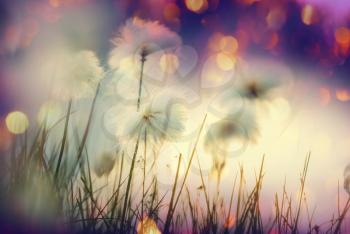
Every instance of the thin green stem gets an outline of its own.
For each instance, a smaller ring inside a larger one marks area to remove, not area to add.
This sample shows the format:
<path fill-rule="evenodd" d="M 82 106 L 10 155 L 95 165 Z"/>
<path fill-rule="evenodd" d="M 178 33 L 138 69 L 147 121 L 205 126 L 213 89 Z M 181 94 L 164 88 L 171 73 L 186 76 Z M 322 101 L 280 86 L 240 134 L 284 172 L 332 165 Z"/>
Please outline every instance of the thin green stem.
<path fill-rule="evenodd" d="M 66 118 L 64 129 L 64 131 L 61 144 L 59 156 L 58 161 L 55 172 L 54 177 L 55 182 L 57 179 L 60 167 L 63 156 L 64 151 L 65 147 L 68 130 L 68 126 L 69 122 L 71 109 L 72 105 L 72 100 L 70 100 L 68 104 Z"/>

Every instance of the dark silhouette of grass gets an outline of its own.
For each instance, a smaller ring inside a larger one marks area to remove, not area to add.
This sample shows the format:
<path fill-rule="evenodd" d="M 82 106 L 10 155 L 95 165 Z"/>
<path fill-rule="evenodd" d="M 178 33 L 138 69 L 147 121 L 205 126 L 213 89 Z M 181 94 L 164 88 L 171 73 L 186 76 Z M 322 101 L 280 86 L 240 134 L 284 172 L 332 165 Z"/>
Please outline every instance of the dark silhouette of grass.
<path fill-rule="evenodd" d="M 186 233 L 273 233 L 341 233 L 345 217 L 350 207 L 350 197 L 342 209 L 338 200 L 339 212 L 326 223 L 320 224 L 313 223 L 313 214 L 309 213 L 305 191 L 305 187 L 310 159 L 310 152 L 306 157 L 300 180 L 300 195 L 295 205 L 287 193 L 285 183 L 281 194 L 276 193 L 273 203 L 275 210 L 274 217 L 268 222 L 263 223 L 263 215 L 260 209 L 260 197 L 264 176 L 264 156 L 252 188 L 248 188 L 245 183 L 245 173 L 243 166 L 232 180 L 232 187 L 229 192 L 229 201 L 226 205 L 222 196 L 226 191 L 219 190 L 211 197 L 204 179 L 200 161 L 197 157 L 201 181 L 201 185 L 197 189 L 204 197 L 204 208 L 192 195 L 187 180 L 193 159 L 197 154 L 196 149 L 205 121 L 205 117 L 199 129 L 182 181 L 179 177 L 180 168 L 183 157 L 179 155 L 176 172 L 171 190 L 161 194 L 157 186 L 157 178 L 152 178 L 148 186 L 145 182 L 148 176 L 153 177 L 152 173 L 147 173 L 144 167 L 142 182 L 142 189 L 133 189 L 133 179 L 140 138 L 136 140 L 134 153 L 130 167 L 124 162 L 125 155 L 121 152 L 120 161 L 113 182 L 96 188 L 90 167 L 89 156 L 86 151 L 79 149 L 79 153 L 73 168 L 69 167 L 67 151 L 62 151 L 63 141 L 68 140 L 64 136 L 50 154 L 45 157 L 44 146 L 50 129 L 40 128 L 32 139 L 22 136 L 17 136 L 12 152 L 8 155 L 6 177 L 2 179 L 2 215 L 7 215 L 16 221 L 23 218 L 23 225 L 33 226 L 28 217 L 18 217 L 14 214 L 13 205 L 17 203 L 16 196 L 22 193 L 27 196 L 24 188 L 28 188 L 34 194 L 33 201 L 44 191 L 50 196 L 47 206 L 52 208 L 53 215 L 64 228 L 63 231 L 51 222 L 52 233 L 64 232 L 79 233 Z M 34 223 L 38 234 L 42 230 L 48 230 L 45 221 Z M 91 114 L 82 140 L 76 142 L 84 145 L 90 128 Z M 299 220 L 306 215 L 308 219 L 308 228 L 300 227 Z M 113 189 L 107 198 L 103 191 L 108 186 Z M 142 191 L 140 200 L 135 199 L 134 193 L 138 190 Z M 62 162 L 58 165 L 54 155 L 58 155 Z M 165 196 L 170 193 L 170 200 L 166 203 Z M 30 187 L 41 188 L 32 191 Z M 302 214 L 305 209 L 307 214 Z M 129 171 L 125 177 L 125 171 Z M 65 120 L 69 119 L 68 115 Z"/>

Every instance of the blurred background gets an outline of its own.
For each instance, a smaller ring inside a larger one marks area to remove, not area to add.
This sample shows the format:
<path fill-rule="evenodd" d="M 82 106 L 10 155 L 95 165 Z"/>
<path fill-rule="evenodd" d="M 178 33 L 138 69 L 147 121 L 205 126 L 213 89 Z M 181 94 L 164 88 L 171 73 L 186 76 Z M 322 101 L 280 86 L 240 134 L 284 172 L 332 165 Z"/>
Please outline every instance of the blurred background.
<path fill-rule="evenodd" d="M 205 72 L 197 73 L 198 69 L 203 69 L 211 54 L 218 53 L 220 42 L 223 38 L 229 42 L 230 48 L 225 48 L 240 57 L 259 57 L 274 62 L 263 64 L 268 69 L 279 69 L 285 76 L 293 75 L 294 93 L 286 93 L 284 99 L 276 100 L 275 110 L 279 118 L 266 121 L 262 131 L 262 143 L 247 150 L 246 154 L 262 154 L 268 152 L 272 158 L 267 164 L 267 171 L 272 171 L 268 176 L 266 190 L 274 191 L 282 186 L 284 177 L 293 178 L 292 189 L 296 189 L 305 155 L 309 150 L 315 152 L 316 156 L 311 171 L 311 185 L 308 189 L 315 204 L 323 200 L 331 201 L 328 207 L 319 208 L 328 216 L 329 211 L 336 208 L 336 194 L 338 183 L 342 186 L 342 172 L 349 158 L 350 131 L 347 120 L 350 104 L 350 1 L 346 0 L 184 0 L 177 1 L 163 0 L 17 0 L 0 0 L 0 152 L 8 151 L 13 136 L 4 122 L 9 112 L 20 110 L 26 114 L 30 122 L 34 121 L 41 105 L 47 98 L 48 93 L 37 78 L 42 75 L 37 69 L 57 49 L 64 44 L 80 49 L 94 50 L 105 67 L 109 52 L 112 46 L 111 39 L 117 35 L 118 28 L 129 18 L 135 16 L 146 19 L 158 20 L 179 34 L 198 60 L 185 75 L 185 79 L 201 81 L 204 89 L 211 85 L 202 81 L 207 78 Z M 218 61 L 218 70 L 226 72 L 232 70 L 236 60 L 235 56 Z M 258 166 L 261 158 L 246 157 L 246 165 Z M 286 112 L 293 112 L 293 117 L 284 119 Z M 286 121 L 289 127 L 281 138 L 282 132 L 286 129 Z M 294 107 L 300 109 L 296 114 Z M 277 144 L 281 147 L 273 148 Z M 322 194 L 325 190 L 330 192 Z"/>
<path fill-rule="evenodd" d="M 350 17 L 350 3 L 345 0 L 330 1 L 322 0 L 232 0 L 225 1 L 215 0 L 185 0 L 181 1 L 161 0 L 120 1 L 105 0 L 101 1 L 87 0 L 3 0 L 0 4 L 0 53 L 1 79 L 0 116 L 1 120 L 11 110 L 28 106 L 22 99 L 28 93 L 32 95 L 33 102 L 37 97 L 37 92 L 30 89 L 26 84 L 29 78 L 23 72 L 24 62 L 33 50 L 38 51 L 62 43 L 67 43 L 82 49 L 90 49 L 96 52 L 102 61 L 106 60 L 108 52 L 111 47 L 110 39 L 115 36 L 118 28 L 126 19 L 133 16 L 160 21 L 181 35 L 185 44 L 195 48 L 200 58 L 215 47 L 215 43 L 224 35 L 232 36 L 237 44 L 237 49 L 240 56 L 247 54 L 261 55 L 285 62 L 290 66 L 297 68 L 296 72 L 306 69 L 311 69 L 313 73 L 302 78 L 322 80 L 326 84 L 331 83 L 335 87 L 315 91 L 340 101 L 347 101 L 350 97 L 348 86 L 350 39 L 349 21 Z"/>

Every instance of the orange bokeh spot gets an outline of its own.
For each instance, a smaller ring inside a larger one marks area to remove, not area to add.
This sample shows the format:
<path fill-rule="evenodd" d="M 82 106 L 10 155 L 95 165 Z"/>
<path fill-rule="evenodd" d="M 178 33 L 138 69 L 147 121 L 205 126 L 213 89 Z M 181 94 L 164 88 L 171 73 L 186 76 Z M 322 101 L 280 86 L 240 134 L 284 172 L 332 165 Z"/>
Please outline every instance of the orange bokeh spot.
<path fill-rule="evenodd" d="M 266 46 L 266 48 L 270 50 L 274 48 L 278 45 L 279 41 L 279 37 L 277 33 L 275 32 L 274 31 L 271 35 L 271 36 Z"/>
<path fill-rule="evenodd" d="M 172 21 L 176 19 L 176 17 L 177 19 L 180 13 L 180 10 L 176 4 L 174 3 L 168 3 L 165 7 L 163 13 L 164 18 L 168 21 Z"/>
<path fill-rule="evenodd" d="M 231 36 L 226 36 L 221 33 L 214 33 L 209 40 L 208 45 L 209 49 L 214 52 L 222 52 L 230 54 L 234 54 L 237 52 L 238 48 L 238 41 L 235 37 Z"/>
<path fill-rule="evenodd" d="M 246 5 L 251 5 L 256 2 L 259 2 L 259 0 L 238 0 L 239 3 Z"/>
<path fill-rule="evenodd" d="M 339 101 L 345 102 L 350 100 L 350 92 L 348 90 L 342 89 L 338 89 L 336 92 L 336 96 Z"/>
<path fill-rule="evenodd" d="M 235 216 L 231 214 L 228 218 L 226 218 L 224 225 L 225 228 L 231 228 L 235 225 L 236 221 Z"/>
<path fill-rule="evenodd" d="M 49 0 L 49 4 L 53 7 L 55 7 L 55 8 L 60 6 L 62 2 L 61 0 Z"/>
<path fill-rule="evenodd" d="M 221 37 L 219 42 L 219 46 L 220 50 L 229 53 L 235 53 L 237 51 L 238 47 L 238 42 L 236 38 L 232 36 L 224 36 L 226 37 Z"/>
<path fill-rule="evenodd" d="M 311 25 L 317 22 L 317 16 L 315 8 L 312 5 L 308 4 L 304 6 L 302 10 L 301 17 L 302 20 L 305 25 Z"/>
<path fill-rule="evenodd" d="M 208 8 L 208 4 L 207 0 L 185 0 L 185 4 L 188 10 L 198 13 L 200 13 L 204 11 Z"/>
<path fill-rule="evenodd" d="M 344 46 L 349 46 L 350 42 L 350 30 L 348 28 L 344 27 L 341 27 L 337 29 L 335 33 L 335 38 L 337 43 Z"/>

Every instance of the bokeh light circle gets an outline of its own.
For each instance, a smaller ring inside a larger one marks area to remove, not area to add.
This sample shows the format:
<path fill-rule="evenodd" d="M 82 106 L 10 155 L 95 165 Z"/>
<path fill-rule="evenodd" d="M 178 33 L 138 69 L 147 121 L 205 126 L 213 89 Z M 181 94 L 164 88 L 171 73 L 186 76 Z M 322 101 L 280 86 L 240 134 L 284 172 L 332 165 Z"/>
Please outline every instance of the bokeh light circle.
<path fill-rule="evenodd" d="M 24 133 L 27 129 L 29 125 L 29 121 L 27 116 L 23 112 L 17 111 L 15 111 L 8 114 L 5 120 L 7 128 L 8 128 L 9 132 L 13 133 L 14 134 L 20 134 Z"/>

